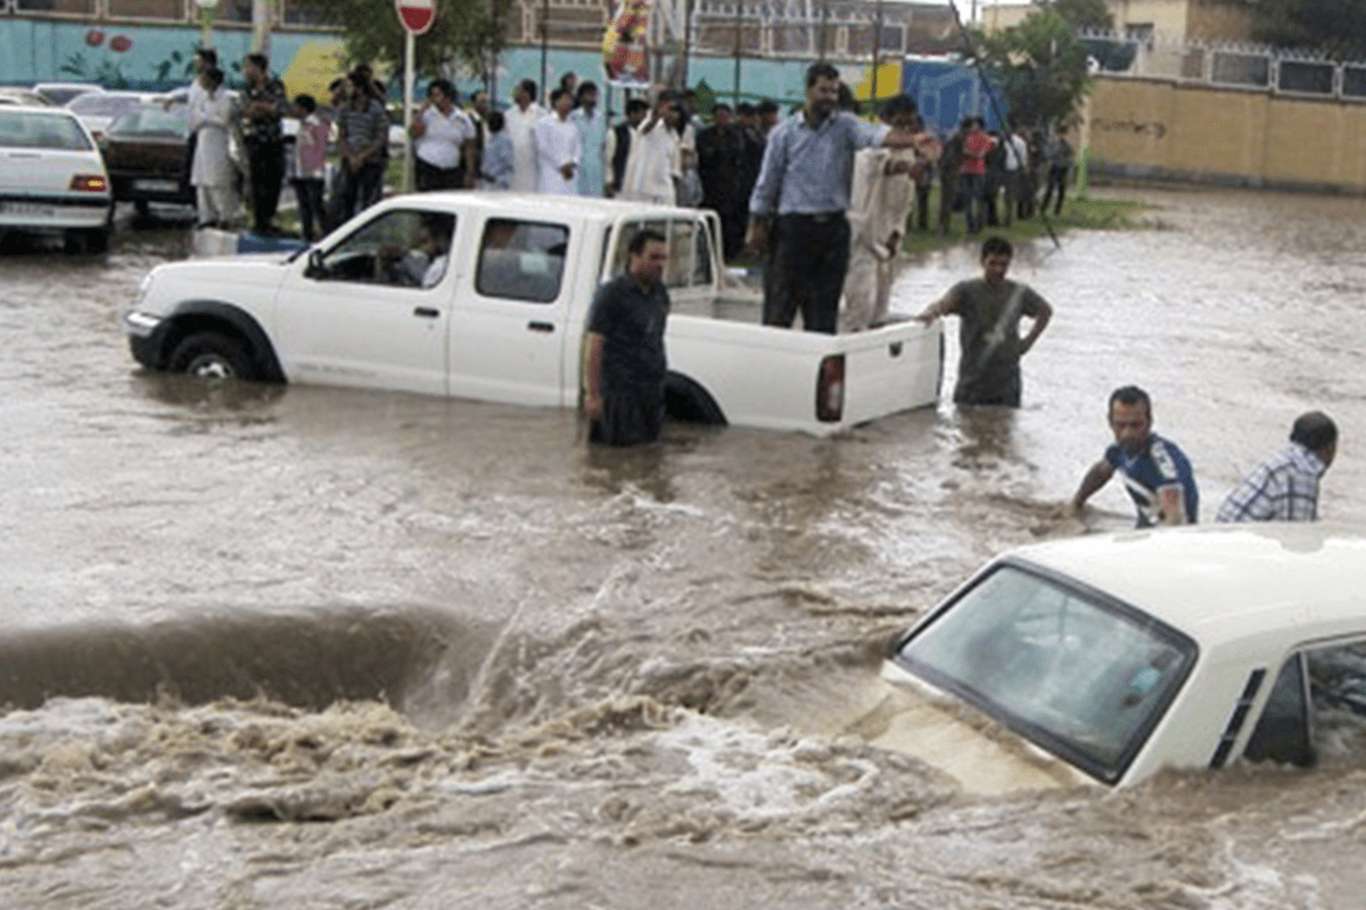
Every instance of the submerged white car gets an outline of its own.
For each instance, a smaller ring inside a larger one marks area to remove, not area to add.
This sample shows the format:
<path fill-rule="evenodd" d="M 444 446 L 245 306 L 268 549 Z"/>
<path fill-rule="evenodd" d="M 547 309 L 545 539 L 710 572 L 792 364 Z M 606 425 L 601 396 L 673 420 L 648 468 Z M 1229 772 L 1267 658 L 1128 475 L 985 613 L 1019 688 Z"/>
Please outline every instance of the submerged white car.
<path fill-rule="evenodd" d="M 1091 781 L 1110 786 L 1129 786 L 1165 768 L 1221 768 L 1241 758 L 1309 766 L 1315 762 L 1314 715 L 1317 705 L 1366 712 L 1366 531 L 1311 524 L 1217 526 L 1090 536 L 1020 548 L 990 562 L 896 642 L 882 675 L 899 689 L 855 724 L 873 743 L 921 756 L 979 793 Z"/>

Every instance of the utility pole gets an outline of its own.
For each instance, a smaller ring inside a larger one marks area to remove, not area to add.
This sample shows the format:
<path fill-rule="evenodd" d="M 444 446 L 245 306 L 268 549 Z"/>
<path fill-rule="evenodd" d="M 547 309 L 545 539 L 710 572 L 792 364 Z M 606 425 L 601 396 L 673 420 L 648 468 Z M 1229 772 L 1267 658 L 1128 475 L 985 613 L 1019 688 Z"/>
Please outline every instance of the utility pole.
<path fill-rule="evenodd" d="M 548 34 L 549 0 L 543 0 L 540 19 L 541 54 L 540 59 L 540 89 L 543 94 L 547 92 L 548 68 Z M 532 99 L 532 103 L 539 103 L 540 99 Z"/>
<path fill-rule="evenodd" d="M 881 52 L 881 40 L 883 32 L 883 0 L 877 0 L 875 10 L 875 18 L 873 52 L 873 67 L 871 81 L 870 100 L 875 110 L 878 102 L 878 82 Z"/>
<path fill-rule="evenodd" d="M 735 0 L 735 13 L 734 26 L 735 30 L 734 51 L 734 71 L 733 94 L 733 104 L 737 106 L 740 102 L 742 56 L 742 37 L 743 19 L 742 14 L 743 8 L 741 0 Z"/>
<path fill-rule="evenodd" d="M 213 26 L 219 0 L 195 0 L 199 11 L 201 30 L 200 47 L 206 49 L 211 48 L 213 44 Z"/>
<path fill-rule="evenodd" d="M 681 67 L 681 79 L 682 87 L 685 91 L 688 86 L 689 72 L 689 61 L 692 39 L 692 16 L 693 0 L 684 0 L 684 29 L 683 52 Z"/>
<path fill-rule="evenodd" d="M 252 11 L 252 51 L 269 56 L 270 48 L 270 34 L 273 4 L 271 0 L 253 0 Z"/>

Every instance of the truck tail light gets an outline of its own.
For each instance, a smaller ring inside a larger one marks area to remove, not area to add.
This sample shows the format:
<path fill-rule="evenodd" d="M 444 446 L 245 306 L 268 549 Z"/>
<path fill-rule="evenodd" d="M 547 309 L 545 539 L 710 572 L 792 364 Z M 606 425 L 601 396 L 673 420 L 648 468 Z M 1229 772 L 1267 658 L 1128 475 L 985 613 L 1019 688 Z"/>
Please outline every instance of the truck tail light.
<path fill-rule="evenodd" d="M 820 422 L 839 422 L 842 418 L 844 402 L 845 374 L 845 356 L 841 354 L 824 357 L 818 371 L 816 394 L 816 416 Z"/>
<path fill-rule="evenodd" d="M 108 182 L 103 176 L 93 175 L 75 175 L 70 182 L 70 190 L 78 192 L 93 192 L 102 193 L 108 191 Z"/>

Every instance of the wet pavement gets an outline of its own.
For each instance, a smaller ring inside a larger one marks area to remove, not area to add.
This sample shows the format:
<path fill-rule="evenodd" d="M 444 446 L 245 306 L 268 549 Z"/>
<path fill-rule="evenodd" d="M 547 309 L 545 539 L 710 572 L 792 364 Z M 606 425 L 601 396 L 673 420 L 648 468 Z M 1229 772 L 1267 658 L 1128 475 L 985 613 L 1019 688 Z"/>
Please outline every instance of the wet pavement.
<path fill-rule="evenodd" d="M 1025 407 L 1017 413 L 920 411 L 883 420 L 839 439 L 670 425 L 663 445 L 646 451 L 588 451 L 573 414 L 403 395 L 298 387 L 212 386 L 136 370 L 115 318 L 148 267 L 186 254 L 184 225 L 140 223 L 120 232 L 108 258 L 79 258 L 30 244 L 0 249 L 0 386 L 5 432 L 0 441 L 0 700 L 13 708 L 0 717 L 0 886 L 10 907 L 452 907 L 668 907 L 782 905 L 793 907 L 1357 907 L 1366 876 L 1356 858 L 1366 837 L 1366 761 L 1353 717 L 1329 718 L 1321 768 L 1172 774 L 1120 795 L 1087 788 L 979 799 L 913 759 L 870 748 L 848 729 L 875 689 L 885 642 L 1000 548 L 1086 530 L 1057 512 L 1108 441 L 1104 403 L 1111 388 L 1133 381 L 1153 393 L 1158 428 L 1192 457 L 1207 520 L 1238 475 L 1281 444 L 1296 413 L 1322 407 L 1345 433 L 1324 489 L 1324 518 L 1366 523 L 1366 471 L 1353 438 L 1366 419 L 1363 202 L 1315 197 L 1186 192 L 1148 193 L 1166 230 L 1078 234 L 1019 253 L 1014 273 L 1052 301 L 1058 316 L 1025 365 Z M 896 308 L 914 312 L 977 266 L 965 249 L 911 264 L 899 278 Z M 1115 484 L 1093 500 L 1091 529 L 1129 525 L 1128 501 Z"/>

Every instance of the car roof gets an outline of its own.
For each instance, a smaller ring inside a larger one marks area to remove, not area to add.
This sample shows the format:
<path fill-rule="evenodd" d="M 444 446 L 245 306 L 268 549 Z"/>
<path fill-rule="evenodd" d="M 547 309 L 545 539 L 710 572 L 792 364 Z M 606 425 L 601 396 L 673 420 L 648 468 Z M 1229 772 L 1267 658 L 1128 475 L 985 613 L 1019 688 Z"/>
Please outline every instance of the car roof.
<path fill-rule="evenodd" d="M 696 219 L 701 213 L 696 209 L 662 206 L 639 202 L 603 198 L 546 194 L 487 191 L 450 191 L 441 193 L 424 193 L 419 196 L 424 200 L 442 199 L 457 203 L 466 208 L 473 206 L 504 214 L 515 212 L 520 215 L 564 218 L 567 210 L 577 215 L 588 215 L 614 220 L 622 215 L 639 214 L 643 219 L 666 217 Z"/>
<path fill-rule="evenodd" d="M 1088 535 L 1068 540 L 1025 546 L 1005 556 L 1061 573 L 1115 597 L 1188 634 L 1207 649 L 1269 635 L 1296 639 L 1296 643 L 1366 631 L 1366 545 L 1366 529 L 1341 525 L 1310 523 L 1245 523 Z"/>

